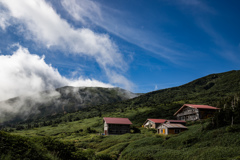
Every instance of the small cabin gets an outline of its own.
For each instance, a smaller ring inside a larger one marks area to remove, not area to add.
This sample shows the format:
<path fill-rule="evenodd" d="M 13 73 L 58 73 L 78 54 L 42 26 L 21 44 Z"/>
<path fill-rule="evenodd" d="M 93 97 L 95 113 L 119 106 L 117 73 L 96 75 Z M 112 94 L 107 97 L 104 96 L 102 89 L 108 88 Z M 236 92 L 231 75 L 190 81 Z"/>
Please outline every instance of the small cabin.
<path fill-rule="evenodd" d="M 178 120 L 191 121 L 199 120 L 201 119 L 205 119 L 213 116 L 216 111 L 220 109 L 219 108 L 210 106 L 208 105 L 203 105 L 189 104 L 185 104 L 173 115 L 176 116 Z"/>
<path fill-rule="evenodd" d="M 105 117 L 103 118 L 104 124 L 104 134 L 107 135 L 119 135 L 127 133 L 130 133 L 130 125 L 133 123 L 127 118 L 115 118 L 109 117 Z"/>
<path fill-rule="evenodd" d="M 166 121 L 166 119 L 148 119 L 143 123 L 143 127 L 148 128 L 152 128 L 156 129 L 158 126 Z"/>
<path fill-rule="evenodd" d="M 157 133 L 160 134 L 164 135 L 173 134 L 177 134 L 186 130 L 187 130 L 187 127 L 181 124 L 173 123 L 174 124 L 168 123 L 164 123 L 160 125 L 157 129 Z"/>

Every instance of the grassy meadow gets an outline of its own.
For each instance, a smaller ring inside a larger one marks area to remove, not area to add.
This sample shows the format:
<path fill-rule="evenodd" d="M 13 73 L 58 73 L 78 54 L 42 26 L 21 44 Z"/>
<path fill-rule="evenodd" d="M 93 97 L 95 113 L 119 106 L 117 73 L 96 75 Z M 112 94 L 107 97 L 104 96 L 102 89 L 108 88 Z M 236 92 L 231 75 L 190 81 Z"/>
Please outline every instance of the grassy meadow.
<path fill-rule="evenodd" d="M 24 122 L 10 123 L 3 127 L 0 131 L 0 159 L 3 160 L 33 160 L 31 159 L 48 160 L 160 160 L 164 159 L 171 160 L 211 160 L 215 159 L 222 160 L 240 160 L 240 95 L 239 90 L 240 76 L 240 71 L 233 71 L 216 75 L 210 75 L 194 81 L 182 86 L 151 92 L 132 99 L 115 103 L 90 106 L 76 112 L 72 113 L 43 116 L 37 119 L 28 119 Z M 170 135 L 166 136 L 158 135 L 154 129 L 146 129 L 141 127 L 144 122 L 147 118 L 157 118 L 174 119 L 173 115 L 184 103 L 202 104 L 206 104 L 221 108 L 220 112 L 216 112 L 214 117 L 206 120 L 188 123 L 188 130 L 177 135 Z M 101 134 L 103 131 L 103 117 L 125 117 L 130 119 L 133 123 L 130 134 L 105 136 Z"/>
<path fill-rule="evenodd" d="M 96 117 L 72 122 L 65 122 L 56 126 L 48 126 L 37 128 L 20 130 L 11 132 L 9 135 L 24 138 L 30 143 L 34 142 L 36 153 L 40 151 L 45 155 L 44 159 L 65 159 L 47 147 L 49 145 L 53 148 L 60 144 L 68 148 L 75 148 L 65 152 L 62 154 L 69 154 L 72 159 L 101 159 L 140 160 L 144 159 L 148 160 L 169 159 L 197 159 L 240 159 L 240 125 L 234 125 L 234 127 L 227 126 L 216 129 L 209 129 L 210 120 L 188 124 L 188 130 L 177 135 L 162 136 L 155 133 L 154 129 L 147 129 L 139 127 L 139 133 L 132 133 L 121 135 L 104 136 L 98 133 L 103 133 L 103 126 L 102 117 Z M 7 152 L 1 159 L 7 159 L 12 158 Z M 46 143 L 43 139 L 50 139 L 47 141 L 52 141 L 51 144 Z M 29 148 L 24 152 L 29 152 Z"/>

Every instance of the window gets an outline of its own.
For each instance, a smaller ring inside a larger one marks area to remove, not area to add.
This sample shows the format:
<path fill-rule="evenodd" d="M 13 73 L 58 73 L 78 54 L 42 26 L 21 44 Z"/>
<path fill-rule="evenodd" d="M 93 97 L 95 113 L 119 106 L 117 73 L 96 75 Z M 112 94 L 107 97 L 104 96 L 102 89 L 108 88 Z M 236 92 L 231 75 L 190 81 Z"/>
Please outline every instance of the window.
<path fill-rule="evenodd" d="M 180 133 L 180 129 L 175 129 L 174 132 L 176 134 Z"/>

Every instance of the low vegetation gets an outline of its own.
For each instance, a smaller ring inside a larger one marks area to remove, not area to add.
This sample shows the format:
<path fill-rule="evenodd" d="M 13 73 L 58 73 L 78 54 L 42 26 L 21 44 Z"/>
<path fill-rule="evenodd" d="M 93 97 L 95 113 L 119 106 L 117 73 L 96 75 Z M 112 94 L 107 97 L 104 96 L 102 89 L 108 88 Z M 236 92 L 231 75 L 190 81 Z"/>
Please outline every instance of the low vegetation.
<path fill-rule="evenodd" d="M 197 159 L 222 159 L 240 159 L 240 101 L 240 84 L 240 71 L 231 71 L 226 73 L 210 75 L 194 81 L 182 86 L 153 92 L 138 97 L 133 99 L 110 104 L 106 104 L 91 106 L 74 113 L 62 114 L 41 117 L 37 119 L 30 119 L 17 123 L 9 123 L 1 128 L 0 137 L 0 159 L 6 160 L 13 159 L 46 159 L 58 160 L 59 159 L 118 160 L 133 160 L 184 159 Z M 141 126 L 147 118 L 158 118 L 173 119 L 173 113 L 185 103 L 206 104 L 221 108 L 220 112 L 216 112 L 214 117 L 203 121 L 191 122 L 188 123 L 188 130 L 176 135 L 163 136 L 156 134 L 156 130 L 142 128 Z M 131 133 L 122 135 L 112 136 L 103 136 L 103 117 L 127 117 L 133 122 Z"/>
<path fill-rule="evenodd" d="M 199 159 L 240 159 L 240 155 L 239 151 L 240 147 L 240 136 L 239 132 L 240 128 L 240 124 L 233 125 L 231 129 L 227 126 L 216 129 L 209 130 L 208 126 L 211 120 L 208 120 L 189 125 L 188 130 L 177 135 L 164 136 L 158 135 L 150 130 L 143 128 L 139 128 L 141 133 L 133 133 L 115 136 L 103 136 L 96 133 L 88 133 L 88 129 L 83 127 L 84 129 L 78 133 L 79 127 L 67 133 L 63 133 L 59 130 L 57 135 L 54 128 L 42 128 L 47 131 L 42 133 L 42 135 L 34 135 L 37 133 L 36 129 L 17 131 L 11 133 L 1 132 L 0 147 L 1 159 L 22 159 L 26 158 L 33 159 L 53 159 L 109 159 L 121 159 L 125 160 L 129 159 L 133 160 L 150 159 Z M 96 130 L 99 128 L 91 126 L 92 130 Z M 90 119 L 87 121 L 97 121 L 97 119 Z M 54 132 L 56 134 L 49 134 Z"/>

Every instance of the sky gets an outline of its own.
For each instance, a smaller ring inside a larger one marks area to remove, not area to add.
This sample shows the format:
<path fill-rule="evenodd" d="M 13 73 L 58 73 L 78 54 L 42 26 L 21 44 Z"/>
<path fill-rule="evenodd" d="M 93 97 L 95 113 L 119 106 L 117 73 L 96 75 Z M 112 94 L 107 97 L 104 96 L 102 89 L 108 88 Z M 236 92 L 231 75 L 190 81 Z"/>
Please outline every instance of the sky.
<path fill-rule="evenodd" d="M 240 30 L 239 11 L 240 1 L 236 0 L 227 1 L 223 0 L 208 1 L 204 0 L 178 0 L 174 1 L 164 0 L 154 0 L 148 1 L 140 0 L 32 0 L 0 0 L 0 101 L 20 95 L 30 95 L 36 92 L 66 86 L 87 87 L 120 87 L 136 93 L 145 93 L 161 89 L 179 86 L 206 75 L 240 69 Z"/>

